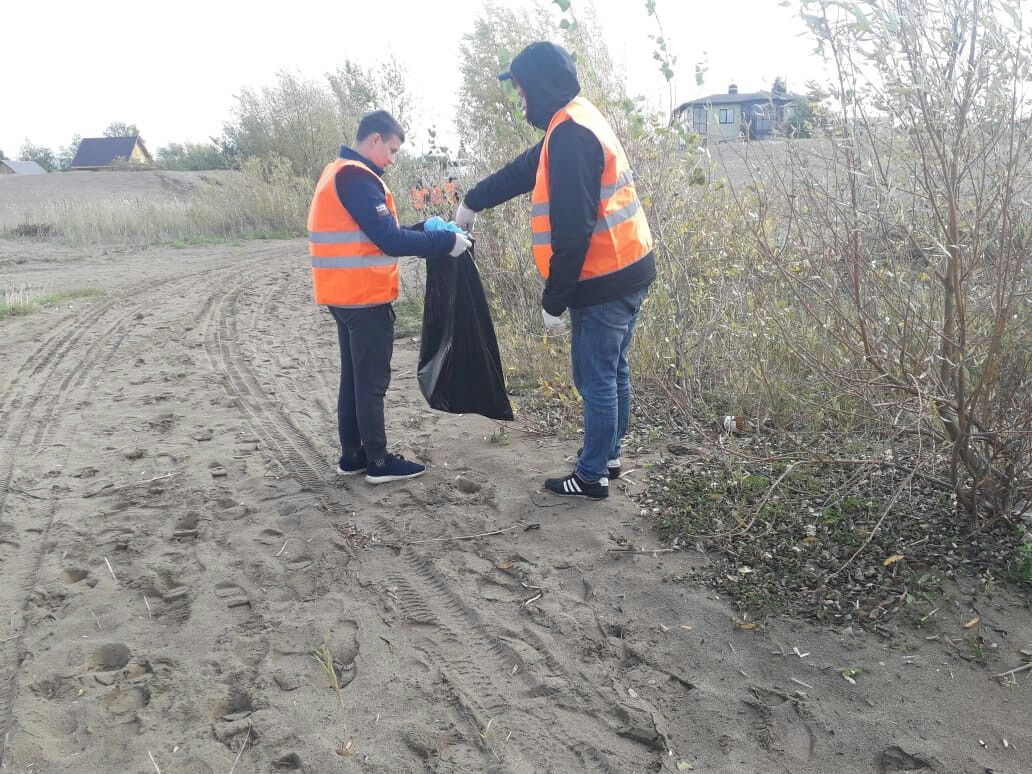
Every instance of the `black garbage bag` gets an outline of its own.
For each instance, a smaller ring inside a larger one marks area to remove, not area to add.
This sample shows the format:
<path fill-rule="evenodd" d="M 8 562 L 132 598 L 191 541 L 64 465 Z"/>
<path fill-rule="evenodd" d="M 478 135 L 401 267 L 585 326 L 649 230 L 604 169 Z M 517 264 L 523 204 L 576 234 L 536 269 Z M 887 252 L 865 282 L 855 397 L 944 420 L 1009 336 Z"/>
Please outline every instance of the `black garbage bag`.
<path fill-rule="evenodd" d="M 418 375 L 420 389 L 432 408 L 451 413 L 474 413 L 498 420 L 513 420 L 513 412 L 506 392 L 498 347 L 488 304 L 471 251 L 457 258 L 447 256 L 427 259 L 427 276 Z"/>

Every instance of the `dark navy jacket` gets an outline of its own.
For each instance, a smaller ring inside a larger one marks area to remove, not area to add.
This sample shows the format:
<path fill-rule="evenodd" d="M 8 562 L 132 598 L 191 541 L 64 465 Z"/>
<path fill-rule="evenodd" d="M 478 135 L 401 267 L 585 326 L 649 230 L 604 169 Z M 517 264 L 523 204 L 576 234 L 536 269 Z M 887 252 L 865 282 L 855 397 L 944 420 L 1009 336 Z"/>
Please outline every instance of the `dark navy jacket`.
<path fill-rule="evenodd" d="M 382 188 L 366 174 L 349 167 L 345 167 L 337 173 L 335 181 L 336 191 L 341 202 L 372 242 L 388 256 L 416 256 L 426 258 L 447 254 L 454 247 L 455 235 L 449 231 L 423 232 L 419 226 L 411 228 L 400 227 L 386 207 L 386 198 Z M 350 148 L 345 146 L 340 149 L 340 158 L 360 162 L 380 178 L 385 171 Z"/>

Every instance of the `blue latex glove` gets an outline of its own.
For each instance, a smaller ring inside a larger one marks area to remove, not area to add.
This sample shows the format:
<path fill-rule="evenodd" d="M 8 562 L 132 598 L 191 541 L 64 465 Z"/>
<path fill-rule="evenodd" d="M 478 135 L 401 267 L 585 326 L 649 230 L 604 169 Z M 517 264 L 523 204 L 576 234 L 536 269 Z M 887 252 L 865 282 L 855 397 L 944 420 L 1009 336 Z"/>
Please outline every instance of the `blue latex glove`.
<path fill-rule="evenodd" d="M 448 231 L 461 234 L 463 230 L 453 222 L 446 222 L 441 217 L 433 216 L 425 221 L 423 225 L 424 232 Z"/>

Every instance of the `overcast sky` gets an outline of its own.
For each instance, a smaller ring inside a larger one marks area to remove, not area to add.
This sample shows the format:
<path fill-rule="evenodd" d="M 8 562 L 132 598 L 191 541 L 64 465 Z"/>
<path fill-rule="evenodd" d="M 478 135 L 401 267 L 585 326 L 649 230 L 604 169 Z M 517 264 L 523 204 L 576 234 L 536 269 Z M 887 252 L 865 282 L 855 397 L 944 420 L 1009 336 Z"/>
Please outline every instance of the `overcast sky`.
<path fill-rule="evenodd" d="M 179 0 L 169 3 L 111 0 L 7 0 L 0 11 L 0 71 L 4 77 L 0 101 L 0 149 L 13 158 L 26 138 L 56 150 L 75 135 L 98 136 L 113 120 L 137 124 L 152 153 L 169 142 L 202 141 L 219 134 L 241 87 L 268 85 L 278 69 L 288 68 L 314 79 L 336 68 L 345 58 L 371 65 L 388 50 L 409 66 L 413 90 L 421 94 L 424 122 L 435 123 L 447 134 L 458 104 L 458 45 L 482 9 L 481 0 L 448 0 L 434 4 L 412 0 L 331 3 L 300 0 L 275 5 L 233 0 Z M 821 77 L 822 63 L 813 55 L 794 1 L 784 8 L 777 0 L 738 0 L 703 4 L 687 0 L 655 0 L 666 36 L 677 57 L 677 99 L 681 101 L 724 90 L 733 79 L 743 92 L 769 88 L 775 76 L 786 77 L 790 89 L 802 90 L 807 80 Z M 611 57 L 627 74 L 631 90 L 657 102 L 665 89 L 651 55 L 654 23 L 646 14 L 645 0 L 595 0 Z M 709 66 L 707 81 L 701 89 L 695 83 L 694 68 L 705 50 Z M 419 127 L 409 127 L 417 148 L 424 134 Z M 511 5 L 533 6 L 533 0 L 510 0 Z M 559 18 L 549 1 L 539 6 Z"/>

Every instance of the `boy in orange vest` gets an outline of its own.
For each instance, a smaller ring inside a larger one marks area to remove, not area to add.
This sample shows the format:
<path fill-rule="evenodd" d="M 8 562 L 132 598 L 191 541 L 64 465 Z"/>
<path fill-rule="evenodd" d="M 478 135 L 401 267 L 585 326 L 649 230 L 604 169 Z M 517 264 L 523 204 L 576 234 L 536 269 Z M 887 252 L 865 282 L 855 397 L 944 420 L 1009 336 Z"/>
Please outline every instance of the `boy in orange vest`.
<path fill-rule="evenodd" d="M 393 196 L 381 177 L 393 163 L 404 138 L 404 130 L 387 111 L 376 111 L 360 120 L 354 147 L 341 147 L 340 157 L 326 166 L 317 185 L 308 217 L 309 239 L 315 302 L 326 305 L 336 322 L 341 359 L 341 377 L 338 395 L 338 429 L 342 452 L 336 472 L 345 476 L 366 473 L 365 481 L 376 484 L 422 476 L 426 467 L 388 452 L 384 416 L 384 398 L 389 384 L 395 319 L 392 303 L 398 296 L 398 256 L 458 256 L 470 248 L 472 242 L 462 233 L 399 227 Z"/>

